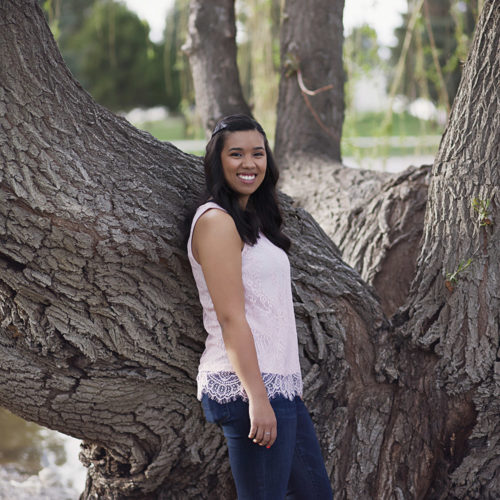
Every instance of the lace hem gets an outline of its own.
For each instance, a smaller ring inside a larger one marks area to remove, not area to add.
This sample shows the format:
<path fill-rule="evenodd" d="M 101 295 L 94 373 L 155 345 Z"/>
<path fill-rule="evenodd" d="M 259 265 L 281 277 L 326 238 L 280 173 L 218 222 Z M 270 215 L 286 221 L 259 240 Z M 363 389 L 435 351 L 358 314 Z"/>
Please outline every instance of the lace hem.
<path fill-rule="evenodd" d="M 201 400 L 203 394 L 207 394 L 210 399 L 222 404 L 241 398 L 245 401 L 248 401 L 248 397 L 236 373 L 227 371 L 221 372 L 200 372 L 197 377 L 198 391 L 198 399 Z M 291 400 L 297 395 L 302 396 L 302 378 L 300 373 L 284 375 L 269 373 L 262 373 L 263 379 L 269 399 L 271 399 L 279 395 L 283 396 Z"/>

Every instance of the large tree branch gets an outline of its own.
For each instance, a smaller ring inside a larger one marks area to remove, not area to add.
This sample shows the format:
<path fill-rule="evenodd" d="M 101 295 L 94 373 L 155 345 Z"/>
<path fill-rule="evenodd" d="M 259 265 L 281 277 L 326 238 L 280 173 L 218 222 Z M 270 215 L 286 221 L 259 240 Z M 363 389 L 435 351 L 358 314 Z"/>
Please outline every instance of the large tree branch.
<path fill-rule="evenodd" d="M 155 498 L 168 493 L 168 498 L 203 497 L 231 498 L 222 438 L 203 419 L 195 395 L 195 372 L 204 337 L 199 304 L 178 226 L 201 187 L 201 161 L 159 142 L 96 104 L 72 78 L 64 65 L 36 1 L 10 1 L 0 5 L 1 40 L 0 143 L 0 402 L 19 415 L 85 440 L 84 461 L 90 466 L 85 496 Z M 287 229 L 293 240 L 294 297 L 307 399 L 317 422 L 331 472 L 343 451 L 358 457 L 366 451 L 354 432 L 353 416 L 366 404 L 364 397 L 351 398 L 346 387 L 375 382 L 366 364 L 374 361 L 373 337 L 386 324 L 379 305 L 356 273 L 340 261 L 338 251 L 314 221 L 283 198 Z M 346 341 L 352 366 L 343 358 Z M 335 433 L 331 431 L 330 415 L 335 415 Z M 341 489 L 342 473 L 335 480 Z"/>
<path fill-rule="evenodd" d="M 342 259 L 356 269 L 367 283 L 373 286 L 381 301 L 385 314 L 390 316 L 407 301 L 411 282 L 415 275 L 417 258 L 420 248 L 431 166 L 411 167 L 399 174 L 349 168 L 317 156 L 297 155 L 290 163 L 282 185 L 283 189 L 294 198 L 294 202 L 310 212 L 342 252 Z"/>
<path fill-rule="evenodd" d="M 95 104 L 65 69 L 36 0 L 8 0 L 0 8 L 0 108 L 0 402 L 17 414 L 86 440 L 84 459 L 90 466 L 85 498 L 232 498 L 223 438 L 202 419 L 193 381 L 204 337 L 198 299 L 177 225 L 201 188 L 201 161 L 156 140 Z M 499 74 L 498 47 L 500 13 L 491 0 L 485 6 L 463 82 L 434 168 L 421 255 L 409 304 L 396 315 L 390 331 L 381 308 L 357 273 L 342 262 L 336 247 L 306 212 L 293 206 L 287 197 L 282 197 L 287 231 L 292 239 L 293 291 L 307 401 L 315 420 L 336 494 L 340 498 L 407 498 L 498 495 L 498 292 L 498 224 L 479 229 L 470 198 L 491 199 L 492 211 L 498 210 L 498 98 L 494 84 Z M 443 274 L 478 247 L 477 258 L 451 294 L 444 286 Z"/>

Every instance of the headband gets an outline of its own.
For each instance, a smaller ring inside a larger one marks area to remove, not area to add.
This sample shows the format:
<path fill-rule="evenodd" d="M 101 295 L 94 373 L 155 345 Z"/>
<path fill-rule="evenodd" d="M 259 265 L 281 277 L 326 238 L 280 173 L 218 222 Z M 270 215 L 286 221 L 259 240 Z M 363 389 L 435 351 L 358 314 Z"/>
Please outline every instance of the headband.
<path fill-rule="evenodd" d="M 221 131 L 225 130 L 228 126 L 226 122 L 224 120 L 220 120 L 222 121 L 218 122 L 212 133 L 212 137 Z"/>

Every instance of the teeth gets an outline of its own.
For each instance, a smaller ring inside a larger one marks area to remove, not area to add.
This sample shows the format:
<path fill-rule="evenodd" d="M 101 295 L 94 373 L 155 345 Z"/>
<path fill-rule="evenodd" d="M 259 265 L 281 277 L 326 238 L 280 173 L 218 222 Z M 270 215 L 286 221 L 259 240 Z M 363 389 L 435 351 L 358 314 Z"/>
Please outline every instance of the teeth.
<path fill-rule="evenodd" d="M 240 174 L 238 176 L 243 179 L 246 180 L 252 180 L 257 176 L 254 174 L 246 175 Z"/>

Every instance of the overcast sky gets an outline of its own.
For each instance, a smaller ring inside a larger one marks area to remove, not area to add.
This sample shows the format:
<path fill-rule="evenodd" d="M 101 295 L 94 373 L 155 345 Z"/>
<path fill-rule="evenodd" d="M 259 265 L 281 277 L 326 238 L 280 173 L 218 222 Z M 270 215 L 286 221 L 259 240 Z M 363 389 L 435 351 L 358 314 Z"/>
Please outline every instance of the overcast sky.
<path fill-rule="evenodd" d="M 379 40 L 382 45 L 393 45 L 395 41 L 393 29 L 401 24 L 401 14 L 405 12 L 407 7 L 407 0 L 345 0 L 344 17 L 344 27 L 346 35 L 355 26 L 366 23 L 375 28 L 378 34 Z M 151 40 L 158 41 L 162 38 L 166 14 L 174 0 L 124 0 L 128 8 L 136 12 L 140 18 L 147 20 L 151 28 Z"/>

